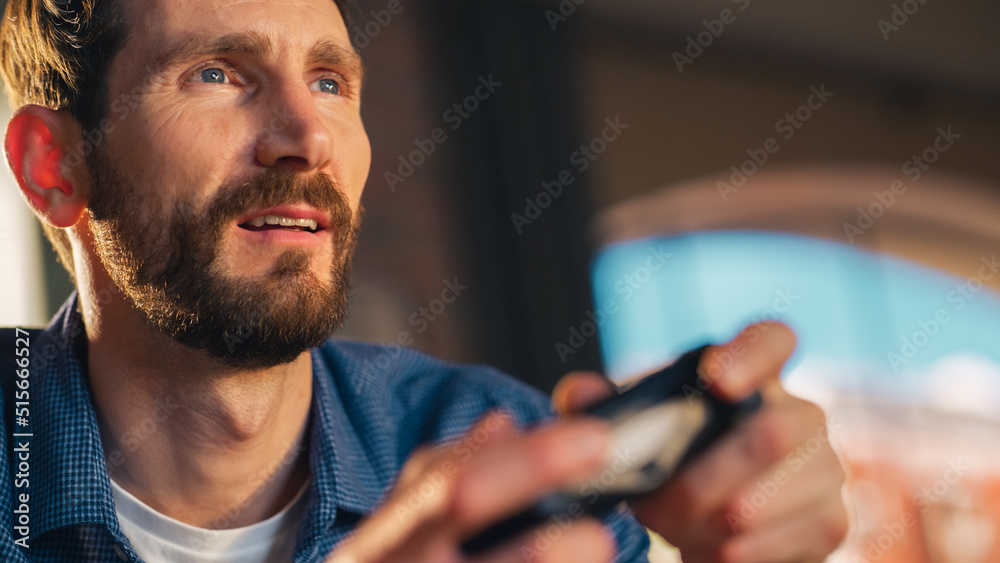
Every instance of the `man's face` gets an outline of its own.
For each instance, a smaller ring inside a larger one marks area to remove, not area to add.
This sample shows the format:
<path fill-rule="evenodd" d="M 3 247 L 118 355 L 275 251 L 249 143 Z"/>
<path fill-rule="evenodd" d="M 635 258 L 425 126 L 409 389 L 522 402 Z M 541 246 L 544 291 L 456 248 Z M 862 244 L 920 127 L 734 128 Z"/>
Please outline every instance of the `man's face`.
<path fill-rule="evenodd" d="M 107 117 L 111 126 L 87 163 L 94 181 L 89 205 L 96 248 L 110 276 L 152 324 L 187 345 L 206 350 L 232 367 L 257 368 L 288 362 L 335 330 L 343 320 L 350 258 L 356 236 L 361 194 L 370 163 L 370 146 L 360 118 L 361 68 L 334 0 L 151 0 L 123 3 L 129 34 L 109 73 Z"/>

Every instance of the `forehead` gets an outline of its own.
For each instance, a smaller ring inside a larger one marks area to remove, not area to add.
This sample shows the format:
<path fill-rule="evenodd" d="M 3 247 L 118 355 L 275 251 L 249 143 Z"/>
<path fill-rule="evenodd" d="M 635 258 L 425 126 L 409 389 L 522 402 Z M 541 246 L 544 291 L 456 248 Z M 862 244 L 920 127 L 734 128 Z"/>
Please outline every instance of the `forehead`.
<path fill-rule="evenodd" d="M 274 18 L 278 21 L 295 21 L 299 23 L 313 21 L 323 27 L 329 27 L 336 20 L 336 26 L 346 34 L 344 23 L 334 0 L 123 0 L 122 5 L 130 21 L 147 28 L 170 27 L 175 23 L 184 22 L 191 24 L 200 23 L 210 25 L 216 25 L 227 22 L 254 21 L 268 20 Z"/>
<path fill-rule="evenodd" d="M 252 30 L 270 37 L 278 49 L 307 49 L 318 40 L 325 39 L 337 42 L 350 49 L 350 40 L 342 17 L 334 0 L 123 0 L 122 5 L 128 29 L 124 52 L 129 58 L 148 60 L 187 41 L 215 37 Z"/>

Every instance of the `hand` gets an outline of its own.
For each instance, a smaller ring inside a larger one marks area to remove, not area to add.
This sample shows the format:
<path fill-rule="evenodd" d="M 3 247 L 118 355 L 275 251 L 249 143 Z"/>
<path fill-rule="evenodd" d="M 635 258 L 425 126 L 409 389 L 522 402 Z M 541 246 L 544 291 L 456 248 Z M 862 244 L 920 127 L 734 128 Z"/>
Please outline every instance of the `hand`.
<path fill-rule="evenodd" d="M 844 477 L 842 467 L 830 445 L 824 415 L 817 406 L 789 395 L 782 387 L 778 375 L 795 347 L 795 337 L 788 327 L 779 323 L 762 323 L 749 327 L 727 345 L 711 347 L 702 358 L 700 370 L 710 392 L 732 401 L 745 398 L 758 389 L 764 397 L 764 407 L 746 425 L 734 431 L 665 486 L 632 505 L 638 520 L 680 549 L 684 563 L 795 563 L 820 561 L 840 544 L 847 532 L 848 521 L 841 494 Z M 554 392 L 555 405 L 563 412 L 579 409 L 611 392 L 605 379 L 593 373 L 576 372 L 563 379 Z"/>
<path fill-rule="evenodd" d="M 439 447 L 418 449 L 405 464 L 397 482 L 384 504 L 339 546 L 328 561 L 335 563 L 407 562 L 450 563 L 473 561 L 484 563 L 518 562 L 524 561 L 606 563 L 613 559 L 615 549 L 612 537 L 596 519 L 582 519 L 567 526 L 558 537 L 541 539 L 530 532 L 476 559 L 464 559 L 459 549 L 460 543 L 476 532 L 524 507 L 552 489 L 581 481 L 602 468 L 609 439 L 607 425 L 594 420 L 562 421 L 547 425 L 522 436 L 516 436 L 509 415 L 494 411 L 478 422 L 461 441 Z"/>

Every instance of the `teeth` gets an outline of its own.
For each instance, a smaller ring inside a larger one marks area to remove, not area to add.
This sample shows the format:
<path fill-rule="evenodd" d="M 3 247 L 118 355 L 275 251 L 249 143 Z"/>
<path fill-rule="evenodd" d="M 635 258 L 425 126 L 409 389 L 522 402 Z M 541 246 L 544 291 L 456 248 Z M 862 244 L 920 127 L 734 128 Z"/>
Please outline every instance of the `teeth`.
<path fill-rule="evenodd" d="M 249 224 L 255 227 L 263 227 L 265 224 L 286 227 L 299 227 L 312 230 L 318 230 L 318 222 L 312 219 L 302 218 L 298 219 L 273 215 L 265 215 L 250 220 Z"/>
<path fill-rule="evenodd" d="M 295 219 L 295 225 L 301 227 L 306 228 L 312 230 L 318 230 L 318 224 L 316 220 L 310 219 Z"/>

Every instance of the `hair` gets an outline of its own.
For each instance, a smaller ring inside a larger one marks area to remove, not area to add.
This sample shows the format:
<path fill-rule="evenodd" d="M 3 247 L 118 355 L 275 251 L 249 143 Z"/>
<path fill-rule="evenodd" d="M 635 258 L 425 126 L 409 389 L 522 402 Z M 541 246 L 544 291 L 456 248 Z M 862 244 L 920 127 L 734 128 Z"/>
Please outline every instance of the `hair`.
<path fill-rule="evenodd" d="M 12 109 L 31 104 L 66 111 L 75 118 L 84 130 L 95 130 L 108 111 L 108 71 L 112 62 L 123 46 L 127 31 L 119 0 L 8 0 L 0 29 L 0 70 Z M 75 269 L 68 237 L 65 231 L 41 221 L 44 233 L 55 249 L 59 259 L 75 283 Z M 333 0 L 349 27 L 348 6 L 353 0 Z"/>

